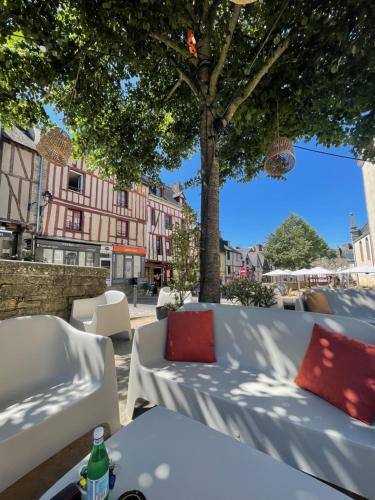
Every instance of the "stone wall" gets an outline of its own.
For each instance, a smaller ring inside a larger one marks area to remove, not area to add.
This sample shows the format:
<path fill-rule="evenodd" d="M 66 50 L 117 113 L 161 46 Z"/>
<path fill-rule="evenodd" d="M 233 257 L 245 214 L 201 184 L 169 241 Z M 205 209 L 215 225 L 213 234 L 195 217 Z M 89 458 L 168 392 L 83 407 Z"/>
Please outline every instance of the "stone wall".
<path fill-rule="evenodd" d="M 50 314 L 59 316 L 65 319 L 69 319 L 72 301 L 78 298 L 85 298 L 100 295 L 106 290 L 106 269 L 87 267 L 55 265 L 41 263 L 0 260 L 0 320 L 17 316 L 43 314 Z"/>

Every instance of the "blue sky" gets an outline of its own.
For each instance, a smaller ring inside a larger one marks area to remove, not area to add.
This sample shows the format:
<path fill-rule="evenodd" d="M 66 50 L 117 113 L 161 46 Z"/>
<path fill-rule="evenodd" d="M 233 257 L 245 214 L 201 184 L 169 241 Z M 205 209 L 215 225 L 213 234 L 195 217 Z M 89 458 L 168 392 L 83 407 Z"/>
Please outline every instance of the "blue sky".
<path fill-rule="evenodd" d="M 236 246 L 247 246 L 265 242 L 268 235 L 292 212 L 301 216 L 316 229 L 332 248 L 350 240 L 349 229 L 349 213 L 353 211 L 358 226 L 363 225 L 367 218 L 365 205 L 361 170 L 356 161 L 328 156 L 306 151 L 295 149 L 297 159 L 295 169 L 288 174 L 286 182 L 270 179 L 263 173 L 249 183 L 245 184 L 228 181 L 221 191 L 220 224 L 222 236 Z M 178 180 L 182 182 L 190 178 L 199 167 L 199 155 L 195 154 L 189 161 L 185 161 L 181 169 L 177 171 L 162 173 L 162 180 L 167 183 L 172 183 Z M 187 199 L 194 208 L 199 211 L 200 205 L 200 188 L 186 190 Z M 339 154 L 352 156 L 348 148 L 335 148 L 325 149 L 314 142 L 299 145 Z"/>
<path fill-rule="evenodd" d="M 220 224 L 222 236 L 234 245 L 243 247 L 265 242 L 269 234 L 292 212 L 301 216 L 317 230 L 330 246 L 335 247 L 350 240 L 349 227 L 349 213 L 353 211 L 358 226 L 363 225 L 367 219 L 361 170 L 356 161 L 323 155 L 311 152 L 295 149 L 296 157 L 296 166 L 287 176 L 287 181 L 280 181 L 269 178 L 263 173 L 249 183 L 244 184 L 228 181 L 220 191 Z M 177 181 L 184 182 L 193 177 L 199 167 L 200 158 L 198 152 L 189 160 L 184 162 L 181 169 L 171 172 L 165 171 L 161 173 L 162 180 L 169 185 Z M 200 188 L 192 188 L 185 191 L 186 197 L 193 208 L 199 213 L 200 209 Z M 299 145 L 338 154 L 353 156 L 348 148 L 324 148 L 312 141 Z M 61 124 L 62 115 L 56 116 L 51 109 L 47 109 L 52 119 Z"/>

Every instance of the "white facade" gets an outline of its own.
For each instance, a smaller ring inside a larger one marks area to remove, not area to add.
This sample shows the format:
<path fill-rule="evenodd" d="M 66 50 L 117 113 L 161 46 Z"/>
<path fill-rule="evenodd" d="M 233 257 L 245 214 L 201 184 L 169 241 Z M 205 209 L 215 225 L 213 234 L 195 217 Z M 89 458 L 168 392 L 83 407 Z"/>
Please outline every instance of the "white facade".
<path fill-rule="evenodd" d="M 355 226 L 354 218 L 353 217 L 351 230 L 353 239 L 353 245 L 355 265 L 359 266 L 364 265 L 375 265 L 375 164 L 368 161 L 359 163 L 362 170 L 363 180 L 368 222 L 363 228 L 359 229 Z M 358 284 L 362 286 L 375 286 L 375 277 L 364 274 L 358 274 Z"/>

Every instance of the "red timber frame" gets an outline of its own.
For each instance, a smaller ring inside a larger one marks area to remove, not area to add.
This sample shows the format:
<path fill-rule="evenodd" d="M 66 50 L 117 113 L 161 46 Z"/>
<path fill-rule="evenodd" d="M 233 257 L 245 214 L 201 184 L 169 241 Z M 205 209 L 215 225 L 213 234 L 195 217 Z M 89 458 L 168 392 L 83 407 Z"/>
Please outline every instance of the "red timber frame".
<path fill-rule="evenodd" d="M 117 193 L 114 178 L 106 179 L 99 178 L 98 172 L 89 171 L 82 159 L 78 161 L 71 161 L 68 165 L 61 167 L 49 163 L 46 167 L 46 188 L 53 196 L 52 200 L 46 208 L 42 235 L 57 238 L 116 245 L 124 245 L 146 249 L 146 225 L 147 209 L 146 204 L 148 191 L 148 187 L 144 185 L 134 185 L 128 192 L 128 207 L 122 207 L 117 201 Z M 66 226 L 67 209 L 82 211 L 81 230 L 69 230 Z M 68 189 L 68 178 L 70 170 L 84 175 L 82 193 Z M 126 238 L 117 235 L 117 221 L 128 222 L 128 234 Z"/>

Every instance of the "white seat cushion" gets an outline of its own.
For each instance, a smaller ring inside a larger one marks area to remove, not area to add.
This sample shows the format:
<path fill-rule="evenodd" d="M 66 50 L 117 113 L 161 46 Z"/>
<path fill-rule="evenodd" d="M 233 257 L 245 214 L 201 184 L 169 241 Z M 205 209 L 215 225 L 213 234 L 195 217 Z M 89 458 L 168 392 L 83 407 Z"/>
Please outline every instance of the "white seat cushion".
<path fill-rule="evenodd" d="M 171 382 L 177 382 L 187 388 L 194 389 L 213 398 L 217 398 L 233 405 L 233 413 L 236 408 L 245 409 L 260 415 L 303 427 L 307 430 L 316 431 L 332 437 L 351 440 L 365 446 L 375 441 L 375 425 L 369 426 L 353 418 L 324 400 L 307 391 L 300 388 L 292 381 L 286 379 L 282 380 L 273 378 L 269 375 L 262 373 L 255 374 L 247 370 L 227 368 L 214 364 L 189 363 L 177 362 L 165 362 L 154 368 L 155 374 Z"/>
<path fill-rule="evenodd" d="M 0 442 L 10 438 L 39 424 L 69 407 L 77 403 L 97 390 L 100 386 L 89 381 L 81 380 L 75 381 L 66 381 L 42 388 L 38 391 L 22 400 L 5 408 L 0 408 Z"/>

